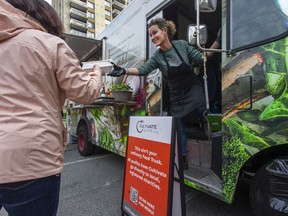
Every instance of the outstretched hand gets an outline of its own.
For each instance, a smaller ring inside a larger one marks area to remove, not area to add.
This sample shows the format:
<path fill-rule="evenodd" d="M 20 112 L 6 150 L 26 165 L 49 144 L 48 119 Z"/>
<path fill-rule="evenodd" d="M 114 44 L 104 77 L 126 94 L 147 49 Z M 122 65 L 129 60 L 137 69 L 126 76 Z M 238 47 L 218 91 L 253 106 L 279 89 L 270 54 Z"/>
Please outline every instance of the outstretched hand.
<path fill-rule="evenodd" d="M 112 62 L 111 62 L 113 65 L 113 70 L 109 73 L 106 75 L 114 77 L 119 77 L 126 74 L 126 69 L 118 66 Z"/>
<path fill-rule="evenodd" d="M 99 76 L 103 75 L 103 71 L 102 70 L 99 66 L 95 64 L 93 67 L 93 70 L 88 72 L 90 76 Z"/>

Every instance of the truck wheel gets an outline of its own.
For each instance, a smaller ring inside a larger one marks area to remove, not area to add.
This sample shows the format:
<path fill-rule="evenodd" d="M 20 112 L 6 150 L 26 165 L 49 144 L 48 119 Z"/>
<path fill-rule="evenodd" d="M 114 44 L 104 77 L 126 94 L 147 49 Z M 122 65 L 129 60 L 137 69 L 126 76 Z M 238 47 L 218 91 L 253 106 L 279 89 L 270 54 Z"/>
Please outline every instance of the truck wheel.
<path fill-rule="evenodd" d="M 83 156 L 88 156 L 93 154 L 94 152 L 94 148 L 95 146 L 88 141 L 88 130 L 87 126 L 81 126 L 78 131 L 78 142 L 77 140 L 78 145 L 78 149 L 79 153 Z"/>
<path fill-rule="evenodd" d="M 263 165 L 256 173 L 250 186 L 249 197 L 250 204 L 253 214 L 257 216 L 284 216 L 284 213 L 276 210 L 270 207 L 269 180 L 269 174 L 267 170 L 266 171 L 266 166 L 270 163 L 266 163 L 268 164 Z"/>

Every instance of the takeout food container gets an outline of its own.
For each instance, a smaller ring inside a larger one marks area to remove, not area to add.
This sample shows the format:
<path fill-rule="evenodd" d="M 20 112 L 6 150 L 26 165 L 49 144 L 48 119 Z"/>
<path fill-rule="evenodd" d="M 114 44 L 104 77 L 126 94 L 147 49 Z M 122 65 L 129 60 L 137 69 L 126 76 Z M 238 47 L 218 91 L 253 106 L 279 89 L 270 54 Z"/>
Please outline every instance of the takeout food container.
<path fill-rule="evenodd" d="M 104 74 L 111 72 L 111 71 L 113 68 L 112 60 L 104 60 L 100 61 L 94 61 L 86 62 L 82 62 L 82 69 L 88 72 L 92 71 L 93 70 L 93 66 L 96 64 L 102 69 L 103 73 L 106 73 Z"/>

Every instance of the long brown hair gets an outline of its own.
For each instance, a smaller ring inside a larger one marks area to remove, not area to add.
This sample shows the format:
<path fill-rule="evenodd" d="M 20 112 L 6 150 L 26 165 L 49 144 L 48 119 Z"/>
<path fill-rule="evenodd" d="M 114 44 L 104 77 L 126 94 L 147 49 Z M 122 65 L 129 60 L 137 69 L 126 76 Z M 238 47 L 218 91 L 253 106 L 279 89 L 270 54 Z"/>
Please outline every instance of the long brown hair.
<path fill-rule="evenodd" d="M 64 39 L 64 28 L 60 18 L 54 9 L 50 4 L 43 0 L 5 0 L 9 3 L 16 8 L 24 12 L 29 15 L 35 19 L 51 34 L 59 37 Z"/>

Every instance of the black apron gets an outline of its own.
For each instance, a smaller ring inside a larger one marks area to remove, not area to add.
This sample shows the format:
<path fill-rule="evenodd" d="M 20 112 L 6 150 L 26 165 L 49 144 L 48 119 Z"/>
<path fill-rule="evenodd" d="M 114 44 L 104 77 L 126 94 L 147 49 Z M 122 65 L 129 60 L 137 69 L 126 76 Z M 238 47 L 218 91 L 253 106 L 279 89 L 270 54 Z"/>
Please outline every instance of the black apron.
<path fill-rule="evenodd" d="M 198 108 L 204 105 L 205 108 L 205 99 L 202 85 L 200 80 L 198 76 L 194 74 L 193 70 L 191 70 L 182 57 L 172 42 L 172 45 L 180 59 L 182 63 L 178 66 L 171 67 L 168 62 L 165 56 L 165 53 L 162 53 L 165 61 L 167 65 L 167 77 L 166 77 L 170 95 L 170 109 L 172 116 L 183 117 Z"/>

